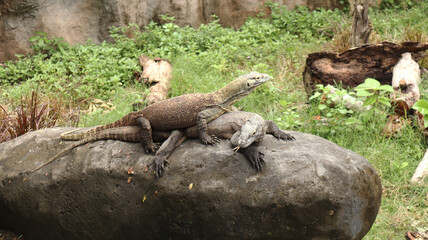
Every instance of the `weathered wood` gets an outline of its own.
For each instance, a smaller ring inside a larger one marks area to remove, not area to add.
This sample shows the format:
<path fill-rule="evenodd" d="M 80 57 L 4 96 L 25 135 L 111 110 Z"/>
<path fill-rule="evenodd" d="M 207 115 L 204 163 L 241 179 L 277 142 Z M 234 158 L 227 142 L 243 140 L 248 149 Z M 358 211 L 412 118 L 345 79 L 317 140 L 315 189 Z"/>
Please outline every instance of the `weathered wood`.
<path fill-rule="evenodd" d="M 384 135 L 390 137 L 400 132 L 401 130 L 408 122 L 409 117 L 414 114 L 414 110 L 410 108 L 420 99 L 419 87 L 421 71 L 418 63 L 412 59 L 411 53 L 407 52 L 402 54 L 402 57 L 393 68 L 392 84 L 394 91 L 391 95 L 391 100 L 394 111 L 394 115 L 390 116 L 384 129 Z"/>
<path fill-rule="evenodd" d="M 339 83 L 344 87 L 354 87 L 364 82 L 366 78 L 375 78 L 383 84 L 391 84 L 392 76 L 392 68 L 399 60 L 404 52 L 410 52 L 413 59 L 418 60 L 426 55 L 424 51 L 428 49 L 428 43 L 412 42 L 403 42 L 399 44 L 388 42 L 384 42 L 380 44 L 365 45 L 357 48 L 351 49 L 339 54 L 330 52 L 317 52 L 309 54 L 306 60 L 306 64 L 303 76 L 303 80 L 307 94 L 312 94 L 316 89 L 316 84 L 323 84 L 323 85 Z"/>
<path fill-rule="evenodd" d="M 138 58 L 140 63 L 143 68 L 143 72 L 139 80 L 149 85 L 151 85 L 149 94 L 145 98 L 148 102 L 150 104 L 163 100 L 167 98 L 170 85 L 172 66 L 169 61 L 158 58 L 151 59 L 147 56 L 142 55 Z"/>
<path fill-rule="evenodd" d="M 420 67 L 418 63 L 412 59 L 411 53 L 407 52 L 402 54 L 402 57 L 398 63 L 394 66 L 393 71 L 392 83 L 391 84 L 394 90 L 393 98 L 414 98 L 419 100 L 420 96 L 418 84 L 419 86 L 421 79 L 421 72 Z"/>
<path fill-rule="evenodd" d="M 416 183 L 414 184 L 421 183 L 425 180 L 423 179 L 428 176 L 428 150 L 427 150 L 422 160 L 418 165 L 410 181 L 412 183 Z"/>
<path fill-rule="evenodd" d="M 351 47 L 358 47 L 366 43 L 367 45 L 370 34 L 372 31 L 372 27 L 369 20 L 368 16 L 369 8 L 369 0 L 356 0 L 354 4 L 352 15 L 353 15 L 353 19 L 351 35 Z"/>

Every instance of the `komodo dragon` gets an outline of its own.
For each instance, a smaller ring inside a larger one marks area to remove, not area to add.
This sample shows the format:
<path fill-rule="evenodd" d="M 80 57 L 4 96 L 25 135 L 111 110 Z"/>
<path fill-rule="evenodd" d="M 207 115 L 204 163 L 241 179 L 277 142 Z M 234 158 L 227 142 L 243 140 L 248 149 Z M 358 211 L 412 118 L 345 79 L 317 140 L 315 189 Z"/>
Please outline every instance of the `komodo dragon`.
<path fill-rule="evenodd" d="M 253 113 L 237 111 L 232 111 L 222 115 L 216 119 L 208 123 L 208 133 L 215 134 L 224 139 L 231 139 L 232 145 L 240 147 L 240 150 L 258 171 L 261 169 L 261 164 L 264 162 L 262 158 L 263 154 L 259 152 L 255 146 L 251 144 L 262 139 L 266 133 L 271 134 L 280 139 L 290 140 L 294 140 L 294 137 L 281 131 L 274 122 L 265 120 L 257 114 Z M 62 156 L 66 154 L 76 147 L 83 145 L 87 143 L 99 140 L 119 140 L 129 142 L 141 142 L 140 127 L 136 126 L 121 127 L 108 129 L 96 133 L 88 137 L 83 137 L 83 139 L 68 146 L 45 163 L 30 172 L 36 171 L 52 162 Z M 167 139 L 156 154 L 154 161 L 157 176 L 159 176 L 164 167 L 166 160 L 176 147 L 180 145 L 186 138 L 197 138 L 199 134 L 196 126 L 183 130 L 174 130 L 173 132 L 153 131 L 153 139 L 156 141 L 163 141 Z"/>
<path fill-rule="evenodd" d="M 261 171 L 261 166 L 264 162 L 262 156 L 264 155 L 258 151 L 256 146 L 253 143 L 262 141 L 266 133 L 274 135 L 276 138 L 286 140 L 295 140 L 294 137 L 280 130 L 274 122 L 269 120 L 265 120 L 259 115 L 255 113 L 239 111 L 232 111 L 224 114 L 208 124 L 208 132 L 224 139 L 230 139 L 231 144 L 246 157 L 257 171 Z M 188 138 L 195 138 L 199 135 L 196 127 L 192 127 L 184 130 L 175 130 L 165 135 L 165 137 L 169 135 L 169 137 L 160 147 L 154 158 L 155 172 L 157 177 L 161 176 L 165 163 L 168 163 L 167 159 L 174 150 L 177 147 Z M 158 137 L 162 132 L 157 132 Z"/>
<path fill-rule="evenodd" d="M 161 131 L 168 131 L 187 128 L 197 126 L 199 139 L 205 144 L 214 144 L 216 140 L 216 136 L 211 136 L 207 134 L 207 123 L 211 121 L 230 109 L 235 102 L 252 92 L 257 87 L 271 79 L 270 75 L 254 72 L 242 75 L 219 90 L 209 93 L 202 93 L 186 94 L 155 103 L 146 107 L 139 111 L 130 113 L 113 123 L 96 127 L 85 132 L 76 134 L 70 134 L 71 132 L 62 133 L 61 138 L 64 140 L 78 140 L 92 135 L 97 132 L 107 129 L 125 126 L 141 126 L 141 142 L 146 152 L 155 152 L 156 148 L 152 138 L 152 130 Z"/>

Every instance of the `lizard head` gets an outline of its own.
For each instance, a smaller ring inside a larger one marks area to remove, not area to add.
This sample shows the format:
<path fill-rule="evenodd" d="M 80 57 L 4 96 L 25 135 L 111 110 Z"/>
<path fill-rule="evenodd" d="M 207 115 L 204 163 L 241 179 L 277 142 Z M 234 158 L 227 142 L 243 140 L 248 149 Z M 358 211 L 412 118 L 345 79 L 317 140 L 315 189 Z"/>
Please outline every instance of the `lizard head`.
<path fill-rule="evenodd" d="M 255 88 L 268 81 L 272 78 L 271 77 L 270 75 L 256 72 L 251 72 L 249 73 L 241 76 L 236 80 L 240 80 L 241 82 L 241 84 L 245 84 L 245 87 L 242 88 L 249 92 L 249 93 L 253 91 Z"/>
<path fill-rule="evenodd" d="M 234 133 L 230 140 L 233 146 L 238 146 L 242 148 L 245 148 L 249 146 L 254 142 L 262 140 L 265 135 L 264 123 L 263 119 L 254 118 L 250 118 L 243 124 L 240 130 Z"/>
<path fill-rule="evenodd" d="M 251 93 L 257 87 L 270 80 L 272 77 L 266 74 L 255 72 L 250 72 L 250 73 L 242 75 L 222 88 L 217 92 L 220 97 L 221 95 L 224 100 L 223 105 L 230 105 L 237 101 L 243 97 Z"/>

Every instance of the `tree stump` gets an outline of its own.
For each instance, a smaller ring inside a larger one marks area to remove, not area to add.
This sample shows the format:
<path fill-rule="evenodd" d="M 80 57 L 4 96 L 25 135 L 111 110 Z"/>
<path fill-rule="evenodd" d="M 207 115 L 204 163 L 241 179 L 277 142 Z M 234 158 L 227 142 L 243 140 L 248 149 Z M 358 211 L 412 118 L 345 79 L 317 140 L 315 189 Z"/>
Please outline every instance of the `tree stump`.
<path fill-rule="evenodd" d="M 411 53 L 412 57 L 416 61 L 427 55 L 424 51 L 428 49 L 428 43 L 412 42 L 403 42 L 399 44 L 388 42 L 384 42 L 380 44 L 364 45 L 360 47 L 351 49 L 339 54 L 331 52 L 317 52 L 309 54 L 306 60 L 306 65 L 303 74 L 303 80 L 306 92 L 310 95 L 316 90 L 316 85 L 319 84 L 325 85 L 329 84 L 333 85 L 340 84 L 344 87 L 354 87 L 364 82 L 366 78 L 375 78 L 382 84 L 391 84 L 392 76 L 392 69 L 401 58 L 403 53 L 407 52 Z"/>
<path fill-rule="evenodd" d="M 372 27 L 370 23 L 368 15 L 369 9 L 369 0 L 356 0 L 354 4 L 352 13 L 353 17 L 352 29 L 351 34 L 351 47 L 358 47 L 366 43 L 367 45 L 370 34 L 372 31 Z"/>
<path fill-rule="evenodd" d="M 150 88 L 150 92 L 145 98 L 148 102 L 150 104 L 167 99 L 168 93 L 170 87 L 170 83 L 172 70 L 172 66 L 169 61 L 158 58 L 151 59 L 147 56 L 142 55 L 139 58 L 140 65 L 143 67 L 143 72 L 139 80 L 151 86 Z"/>

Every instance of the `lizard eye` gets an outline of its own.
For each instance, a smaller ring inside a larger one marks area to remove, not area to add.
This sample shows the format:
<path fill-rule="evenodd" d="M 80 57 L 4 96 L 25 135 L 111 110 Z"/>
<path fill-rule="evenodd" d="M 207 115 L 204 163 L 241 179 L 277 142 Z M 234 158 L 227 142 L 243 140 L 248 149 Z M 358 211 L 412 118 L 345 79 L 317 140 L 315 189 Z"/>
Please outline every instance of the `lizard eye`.
<path fill-rule="evenodd" d="M 250 87 L 250 83 L 247 82 L 247 87 Z"/>
<path fill-rule="evenodd" d="M 256 79 L 260 79 L 260 76 L 259 76 L 257 77 L 256 78 Z"/>

